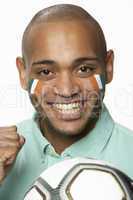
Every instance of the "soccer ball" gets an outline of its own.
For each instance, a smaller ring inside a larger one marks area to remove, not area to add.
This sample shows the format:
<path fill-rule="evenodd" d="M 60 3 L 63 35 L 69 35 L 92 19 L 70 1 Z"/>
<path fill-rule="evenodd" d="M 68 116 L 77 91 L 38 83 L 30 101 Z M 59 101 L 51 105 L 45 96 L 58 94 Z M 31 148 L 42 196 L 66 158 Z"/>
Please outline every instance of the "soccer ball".
<path fill-rule="evenodd" d="M 90 200 L 133 200 L 133 193 L 132 180 L 123 173 L 115 168 L 108 165 L 101 161 L 85 158 L 75 158 L 73 159 L 68 159 L 54 165 L 43 172 L 30 189 L 26 194 L 24 200 Z"/>

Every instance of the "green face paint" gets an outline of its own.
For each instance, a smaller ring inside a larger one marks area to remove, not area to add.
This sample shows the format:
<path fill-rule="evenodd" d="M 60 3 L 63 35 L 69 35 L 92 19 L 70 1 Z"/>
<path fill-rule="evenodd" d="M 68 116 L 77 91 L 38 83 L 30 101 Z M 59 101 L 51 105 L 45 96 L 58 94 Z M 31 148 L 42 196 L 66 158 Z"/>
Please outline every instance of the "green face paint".
<path fill-rule="evenodd" d="M 98 90 L 105 90 L 105 77 L 102 75 L 97 74 L 91 77 L 90 78 L 91 81 L 93 86 Z M 37 94 L 41 93 L 41 88 L 42 90 L 43 85 L 42 81 L 41 81 L 37 79 L 33 79 L 29 81 L 29 90 L 30 94 L 34 94 L 38 93 Z"/>
<path fill-rule="evenodd" d="M 43 86 L 43 82 L 37 79 L 32 79 L 31 81 L 30 79 L 29 86 L 29 92 L 30 94 L 34 94 L 38 96 L 39 95 L 42 93 Z"/>

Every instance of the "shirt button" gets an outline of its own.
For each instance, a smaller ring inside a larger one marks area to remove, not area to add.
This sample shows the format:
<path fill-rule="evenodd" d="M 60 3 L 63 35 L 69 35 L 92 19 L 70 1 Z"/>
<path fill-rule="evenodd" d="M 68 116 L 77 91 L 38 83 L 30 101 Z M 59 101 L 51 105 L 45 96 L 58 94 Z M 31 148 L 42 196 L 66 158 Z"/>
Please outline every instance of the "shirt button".
<path fill-rule="evenodd" d="M 46 168 L 48 164 L 48 160 L 46 156 L 45 158 L 42 158 L 41 160 L 41 164 L 44 168 L 44 165 Z"/>
<path fill-rule="evenodd" d="M 46 163 L 45 162 L 45 160 L 42 160 L 42 164 Z"/>

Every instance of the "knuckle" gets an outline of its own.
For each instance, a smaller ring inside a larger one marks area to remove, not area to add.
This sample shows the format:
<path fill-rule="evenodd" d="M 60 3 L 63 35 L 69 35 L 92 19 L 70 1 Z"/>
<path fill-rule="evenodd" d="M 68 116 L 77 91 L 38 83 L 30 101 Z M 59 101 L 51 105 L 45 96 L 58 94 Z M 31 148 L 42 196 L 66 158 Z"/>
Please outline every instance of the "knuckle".
<path fill-rule="evenodd" d="M 18 134 L 14 132 L 1 132 L 0 135 L 0 142 L 4 140 L 7 141 L 5 140 L 9 141 L 8 140 L 12 141 L 15 140 L 19 140 L 20 137 L 19 134 Z"/>
<path fill-rule="evenodd" d="M 4 154 L 4 155 L 8 154 L 7 155 L 14 153 L 17 153 L 18 152 L 20 147 L 19 143 L 15 143 L 14 145 L 6 144 L 1 145 L 0 148 L 0 155 Z"/>
<path fill-rule="evenodd" d="M 0 127 L 0 131 L 17 131 L 17 127 L 14 125 L 12 126 L 6 126 Z"/>

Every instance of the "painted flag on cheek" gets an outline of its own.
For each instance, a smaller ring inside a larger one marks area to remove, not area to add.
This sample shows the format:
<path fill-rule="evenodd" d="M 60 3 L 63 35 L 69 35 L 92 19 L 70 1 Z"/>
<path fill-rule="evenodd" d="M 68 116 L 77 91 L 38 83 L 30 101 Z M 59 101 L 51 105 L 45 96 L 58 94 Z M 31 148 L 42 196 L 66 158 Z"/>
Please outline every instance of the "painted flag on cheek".
<path fill-rule="evenodd" d="M 35 94 L 36 96 L 40 96 L 41 92 L 42 94 L 43 86 L 43 82 L 37 79 L 32 79 L 29 83 L 29 90 L 30 94 Z M 100 91 L 104 90 L 105 86 L 104 80 L 102 76 L 103 75 L 96 74 L 92 76 L 91 75 L 90 80 L 91 82 L 93 87 L 94 87 L 96 91 L 97 91 L 101 90 Z"/>
<path fill-rule="evenodd" d="M 91 75 L 90 80 L 91 82 L 93 87 L 94 87 L 96 91 L 103 90 L 104 90 L 105 85 L 102 79 L 101 75 L 97 74 L 96 74 L 92 76 Z"/>

